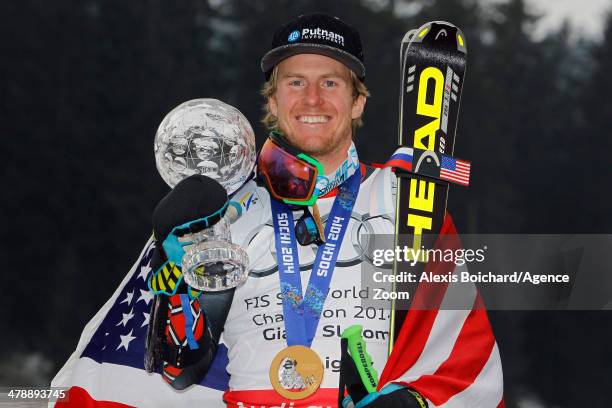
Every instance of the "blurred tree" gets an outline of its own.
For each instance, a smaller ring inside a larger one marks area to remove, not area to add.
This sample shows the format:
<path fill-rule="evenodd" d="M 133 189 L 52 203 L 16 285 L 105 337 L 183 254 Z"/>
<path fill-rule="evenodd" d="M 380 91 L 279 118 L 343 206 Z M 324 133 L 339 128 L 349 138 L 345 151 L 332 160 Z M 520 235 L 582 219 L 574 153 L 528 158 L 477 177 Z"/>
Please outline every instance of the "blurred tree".
<path fill-rule="evenodd" d="M 39 334 L 12 342 L 22 348 L 41 350 L 61 362 L 73 347 L 84 324 L 108 297 L 135 258 L 150 233 L 150 217 L 155 204 L 167 190 L 155 169 L 152 151 L 153 134 L 165 113 L 181 102 L 197 97 L 218 95 L 224 86 L 216 62 L 225 50 L 214 47 L 222 33 L 212 31 L 214 16 L 207 2 L 185 1 L 171 3 L 155 1 L 120 2 L 119 1 L 89 1 L 48 4 L 32 1 L 3 5 L 3 14 L 12 16 L 3 27 L 3 47 L 8 64 L 2 64 L 2 78 L 12 78 L 2 109 L 2 118 L 12 118 L 4 133 L 12 135 L 7 145 L 6 173 L 14 200 L 3 202 L 3 215 L 13 215 L 6 223 L 6 261 L 23 269 L 22 273 L 8 276 L 8 284 L 41 301 L 51 319 L 36 323 Z M 3 321 L 15 334 L 33 330 L 33 322 L 22 317 L 40 315 L 39 302 L 26 302 L 19 308 L 23 314 L 10 313 Z M 4 311 L 14 298 L 3 298 Z"/>
<path fill-rule="evenodd" d="M 575 97 L 575 88 L 562 85 L 573 79 L 564 75 L 563 66 L 573 58 L 567 42 L 568 28 L 543 40 L 535 40 L 531 34 L 538 17 L 529 13 L 522 0 L 512 0 L 506 3 L 498 3 L 488 18 L 475 18 L 482 22 L 473 36 L 468 35 L 469 60 L 466 90 L 464 94 L 460 124 L 467 146 L 465 157 L 473 159 L 474 168 L 473 183 L 469 190 L 454 189 L 450 200 L 465 198 L 466 205 L 457 205 L 460 219 L 467 220 L 467 232 L 542 232 L 567 231 L 568 224 L 552 221 L 556 217 L 541 217 L 546 213 L 551 214 L 551 202 L 557 202 L 567 196 L 562 178 L 556 175 L 557 168 L 568 165 L 568 157 L 562 153 L 569 148 L 567 134 L 571 134 L 571 111 L 577 107 L 572 102 Z M 544 200 L 540 200 L 544 179 L 547 186 Z M 457 143 L 459 153 L 464 145 L 460 139 Z M 477 10 L 468 15 L 477 16 Z M 477 169 L 488 169 L 482 172 Z"/>
<path fill-rule="evenodd" d="M 569 408 L 584 405 L 587 400 L 589 406 L 604 407 L 609 405 L 609 394 L 602 388 L 611 374 L 609 362 L 612 357 L 612 329 L 609 311 L 539 311 L 523 314 L 525 319 L 519 331 L 524 353 L 516 357 L 524 359 L 526 364 L 522 384 L 523 394 L 530 392 L 540 396 L 551 407 Z"/>
<path fill-rule="evenodd" d="M 470 85 L 480 88 L 475 93 L 479 98 L 478 102 L 468 106 L 475 108 L 467 131 L 474 154 L 474 188 L 470 191 L 472 212 L 478 213 L 477 232 L 518 232 L 525 228 L 526 214 L 521 212 L 520 202 L 525 190 L 520 186 L 521 179 L 519 175 L 521 147 L 534 132 L 522 126 L 536 126 L 540 123 L 533 123 L 532 106 L 526 106 L 534 97 L 535 90 L 530 90 L 535 78 L 540 79 L 532 70 L 539 58 L 537 46 L 528 35 L 528 31 L 535 18 L 527 13 L 522 0 L 513 0 L 497 5 L 497 17 L 490 21 L 488 31 L 483 33 L 492 37 L 476 58 L 486 62 L 486 67 Z M 481 174 L 477 168 L 485 168 L 489 170 Z"/>
<path fill-rule="evenodd" d="M 606 19 L 603 42 L 592 48 L 583 40 L 565 48 L 567 53 L 559 61 L 563 82 L 554 97 L 556 104 L 556 120 L 551 123 L 564 148 L 555 151 L 563 165 L 551 171 L 563 175 L 558 183 L 553 183 L 553 191 L 560 189 L 553 201 L 543 200 L 542 205 L 557 203 L 559 208 L 548 212 L 546 219 L 557 219 L 568 228 L 563 232 L 609 233 L 612 223 L 608 202 L 609 192 L 606 178 L 610 171 L 608 155 L 612 145 L 609 135 L 609 120 L 612 104 L 606 96 L 607 90 L 612 89 L 612 81 L 609 75 L 612 70 L 612 51 L 609 46 L 612 39 L 612 17 L 609 13 Z M 612 357 L 612 329 L 609 310 L 604 311 L 534 312 L 526 315 L 520 330 L 525 333 L 522 346 L 527 364 L 523 381 L 527 384 L 538 384 L 537 391 L 545 401 L 560 407 L 571 407 L 582 405 L 587 401 L 590 406 L 609 406 L 609 397 L 602 390 L 602 379 L 611 377 L 609 362 Z M 559 34 L 563 39 L 567 38 L 567 30 L 562 30 Z M 558 127 L 569 126 L 564 129 Z"/>
<path fill-rule="evenodd" d="M 608 97 L 612 84 L 612 46 L 612 6 L 606 17 L 603 40 L 594 47 L 591 64 L 580 64 L 589 74 L 587 83 L 579 88 L 581 91 L 578 106 L 580 106 L 579 126 L 573 135 L 573 153 L 570 158 L 572 166 L 570 168 L 574 174 L 575 183 L 567 186 L 580 201 L 575 216 L 584 222 L 582 231 L 608 233 L 612 232 L 612 216 L 609 203 L 610 187 L 610 153 L 612 149 L 611 127 L 610 122 L 612 111 L 612 100 Z M 592 66 L 592 72 L 588 72 L 588 66 Z M 576 51 L 583 52 L 583 48 Z"/>

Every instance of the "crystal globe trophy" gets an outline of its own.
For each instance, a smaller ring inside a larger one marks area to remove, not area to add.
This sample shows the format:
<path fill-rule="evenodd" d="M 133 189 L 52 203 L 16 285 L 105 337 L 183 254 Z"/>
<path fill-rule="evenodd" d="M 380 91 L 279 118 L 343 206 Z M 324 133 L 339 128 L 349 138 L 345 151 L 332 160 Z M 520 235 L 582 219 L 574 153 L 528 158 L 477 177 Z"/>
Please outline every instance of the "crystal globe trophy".
<path fill-rule="evenodd" d="M 195 99 L 183 103 L 168 113 L 161 123 L 155 136 L 154 149 L 157 169 L 166 183 L 172 188 L 181 180 L 193 174 L 201 174 L 213 178 L 223 185 L 229 195 L 237 190 L 246 180 L 254 167 L 256 154 L 254 133 L 248 121 L 239 110 L 216 99 Z"/>
<path fill-rule="evenodd" d="M 254 132 L 247 119 L 235 108 L 216 99 L 195 99 L 181 104 L 168 113 L 161 123 L 155 136 L 154 147 L 157 168 L 164 181 L 172 188 L 184 178 L 196 174 L 207 176 L 219 182 L 226 190 L 229 195 L 241 187 L 251 174 L 255 164 L 256 153 Z M 182 271 L 186 283 L 196 289 L 206 291 L 220 291 L 236 287 L 247 281 L 248 256 L 245 250 L 231 241 L 228 214 L 223 219 L 211 227 L 199 232 L 185 235 L 179 239 L 185 243 Z"/>

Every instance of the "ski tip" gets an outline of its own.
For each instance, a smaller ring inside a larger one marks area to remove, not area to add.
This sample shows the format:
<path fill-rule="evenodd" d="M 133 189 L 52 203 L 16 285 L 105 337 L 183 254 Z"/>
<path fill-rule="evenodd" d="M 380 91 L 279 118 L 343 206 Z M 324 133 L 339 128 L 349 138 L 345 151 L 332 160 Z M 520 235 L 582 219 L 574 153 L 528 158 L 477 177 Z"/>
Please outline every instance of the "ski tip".
<path fill-rule="evenodd" d="M 401 43 L 403 44 L 405 43 L 409 43 L 413 36 L 416 34 L 417 30 L 418 29 L 412 29 L 408 31 L 407 31 L 402 39 Z"/>
<path fill-rule="evenodd" d="M 412 29 L 408 31 L 407 31 L 402 39 L 400 47 L 400 66 L 402 74 L 400 75 L 403 75 L 403 66 L 405 57 L 411 40 L 417 32 L 417 29 Z"/>
<path fill-rule="evenodd" d="M 424 43 L 429 45 L 433 45 L 452 50 L 456 50 L 467 54 L 467 48 L 465 36 L 459 28 L 450 22 L 442 21 L 431 21 L 421 26 L 413 36 L 410 43 Z"/>

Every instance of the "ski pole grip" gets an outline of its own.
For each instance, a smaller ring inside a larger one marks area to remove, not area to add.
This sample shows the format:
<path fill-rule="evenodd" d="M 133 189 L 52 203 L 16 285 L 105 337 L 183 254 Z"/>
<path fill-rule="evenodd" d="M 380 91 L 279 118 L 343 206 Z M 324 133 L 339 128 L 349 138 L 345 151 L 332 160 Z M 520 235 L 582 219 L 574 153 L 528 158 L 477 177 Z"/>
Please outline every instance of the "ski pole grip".
<path fill-rule="evenodd" d="M 352 325 L 344 330 L 340 338 L 346 339 L 348 343 L 348 349 L 357 369 L 362 382 L 368 393 L 376 392 L 378 380 L 378 375 L 372 364 L 372 359 L 366 350 L 366 345 L 362 335 L 362 325 Z"/>

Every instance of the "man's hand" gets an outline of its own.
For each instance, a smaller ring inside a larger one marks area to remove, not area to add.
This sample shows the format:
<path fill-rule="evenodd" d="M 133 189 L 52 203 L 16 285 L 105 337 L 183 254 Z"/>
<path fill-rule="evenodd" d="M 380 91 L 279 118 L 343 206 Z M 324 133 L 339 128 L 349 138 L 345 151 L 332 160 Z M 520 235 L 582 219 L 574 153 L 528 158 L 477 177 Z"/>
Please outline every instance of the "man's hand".
<path fill-rule="evenodd" d="M 427 401 L 417 392 L 408 388 L 394 384 L 390 384 L 384 388 L 379 392 L 369 394 L 355 405 L 353 406 L 356 408 L 428 408 Z M 344 408 L 350 408 L 352 401 L 348 401 Z"/>
<path fill-rule="evenodd" d="M 416 391 L 399 384 L 387 384 L 379 391 L 375 391 L 378 380 L 376 371 L 372 367 L 371 357 L 367 354 L 365 342 L 361 336 L 361 326 L 355 325 L 345 329 L 341 337 L 341 362 L 338 405 L 344 408 L 428 408 L 427 401 Z"/>

